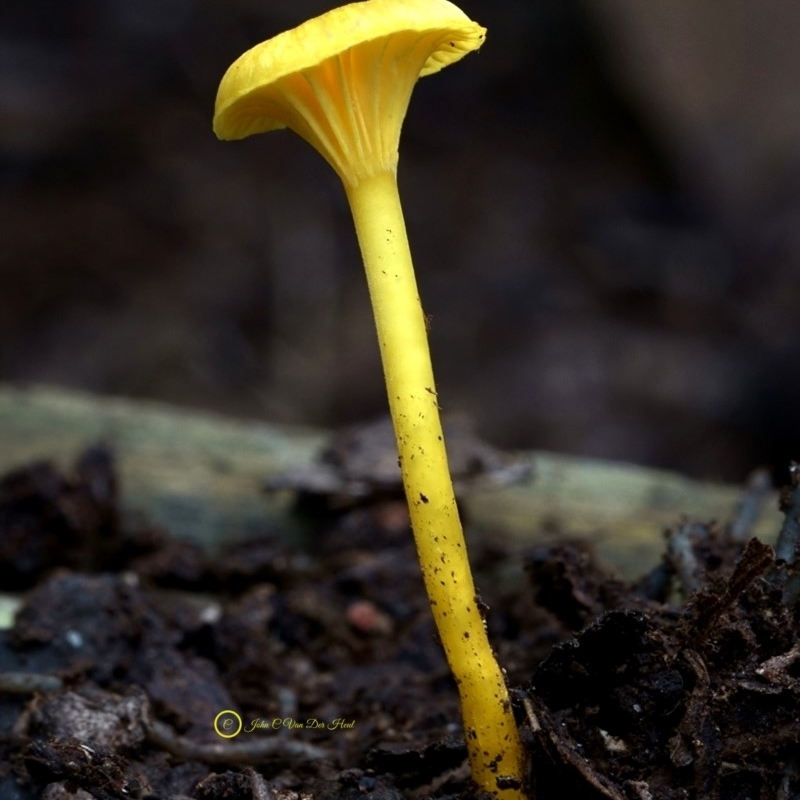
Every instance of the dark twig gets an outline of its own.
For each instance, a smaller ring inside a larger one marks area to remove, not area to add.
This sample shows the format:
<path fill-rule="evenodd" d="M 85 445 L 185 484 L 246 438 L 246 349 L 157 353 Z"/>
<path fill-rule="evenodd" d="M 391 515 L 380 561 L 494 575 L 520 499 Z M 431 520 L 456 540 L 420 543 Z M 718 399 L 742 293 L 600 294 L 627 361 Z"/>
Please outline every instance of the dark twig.
<path fill-rule="evenodd" d="M 731 575 L 728 579 L 722 592 L 713 591 L 697 595 L 694 604 L 690 609 L 691 613 L 684 619 L 685 632 L 689 642 L 700 636 L 705 635 L 717 622 L 726 609 L 733 605 L 752 582 L 769 571 L 774 565 L 774 553 L 772 547 L 754 538 L 748 542 Z"/>
<path fill-rule="evenodd" d="M 700 565 L 695 552 L 695 545 L 708 536 L 707 527 L 697 522 L 685 522 L 676 529 L 670 530 L 667 539 L 667 559 L 676 572 L 683 597 L 687 598 L 699 588 L 702 578 Z"/>
<path fill-rule="evenodd" d="M 800 597 L 800 572 L 797 565 L 800 560 L 800 463 L 792 462 L 789 469 L 791 484 L 781 492 L 780 505 L 781 510 L 784 514 L 784 518 L 775 548 L 776 559 L 779 564 L 783 562 L 787 571 L 785 584 L 783 590 L 783 601 L 789 608 L 793 608 Z"/>
<path fill-rule="evenodd" d="M 779 561 L 783 561 L 791 566 L 798 560 L 798 547 L 800 543 L 800 463 L 792 462 L 789 469 L 791 482 L 791 486 L 782 491 L 780 507 L 785 516 L 776 545 L 776 557 Z"/>
<path fill-rule="evenodd" d="M 61 678 L 55 675 L 40 673 L 10 672 L 0 672 L 0 694 L 31 694 L 39 692 L 43 693 L 59 691 L 64 686 Z"/>
<path fill-rule="evenodd" d="M 744 543 L 749 539 L 756 524 L 773 492 L 771 478 L 768 470 L 764 468 L 758 468 L 749 475 L 745 485 L 745 490 L 740 499 L 735 516 L 730 525 L 730 537 L 737 542 Z"/>
<path fill-rule="evenodd" d="M 788 652 L 769 658 L 758 666 L 755 670 L 756 674 L 773 684 L 791 688 L 797 685 L 797 679 L 790 673 L 790 669 L 800 658 L 800 643 L 796 643 Z"/>

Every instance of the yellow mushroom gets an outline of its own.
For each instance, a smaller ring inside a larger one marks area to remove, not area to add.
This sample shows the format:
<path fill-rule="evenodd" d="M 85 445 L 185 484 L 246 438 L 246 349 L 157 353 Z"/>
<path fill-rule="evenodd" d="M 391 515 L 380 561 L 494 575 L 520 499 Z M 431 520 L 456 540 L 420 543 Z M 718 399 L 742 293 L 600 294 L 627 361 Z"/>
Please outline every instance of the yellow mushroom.
<path fill-rule="evenodd" d="M 421 569 L 444 650 L 458 686 L 472 775 L 477 784 L 492 796 L 512 800 L 524 798 L 525 762 L 503 675 L 490 647 L 476 596 L 449 472 L 427 339 L 426 322 L 419 299 L 396 180 L 400 131 L 413 88 L 419 77 L 432 74 L 482 46 L 486 31 L 447 0 L 366 0 L 339 7 L 246 51 L 226 72 L 218 89 L 213 128 L 219 138 L 228 140 L 289 127 L 316 148 L 340 176 L 351 207 L 368 281 L 402 473 Z"/>

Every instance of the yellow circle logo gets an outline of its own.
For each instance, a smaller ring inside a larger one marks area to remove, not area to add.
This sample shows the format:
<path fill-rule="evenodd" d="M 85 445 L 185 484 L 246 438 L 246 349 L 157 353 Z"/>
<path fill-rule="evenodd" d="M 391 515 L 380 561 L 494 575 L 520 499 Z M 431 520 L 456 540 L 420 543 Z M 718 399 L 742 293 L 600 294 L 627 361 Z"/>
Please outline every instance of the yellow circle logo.
<path fill-rule="evenodd" d="M 220 737 L 228 739 L 236 737 L 241 732 L 243 725 L 241 716 L 235 710 L 223 710 L 217 714 L 214 719 L 213 726 L 215 731 Z"/>

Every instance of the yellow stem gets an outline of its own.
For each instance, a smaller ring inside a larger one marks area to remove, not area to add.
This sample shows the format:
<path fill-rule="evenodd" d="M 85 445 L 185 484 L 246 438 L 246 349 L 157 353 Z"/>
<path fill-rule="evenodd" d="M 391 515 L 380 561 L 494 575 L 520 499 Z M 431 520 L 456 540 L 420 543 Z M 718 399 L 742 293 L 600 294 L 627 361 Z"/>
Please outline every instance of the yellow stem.
<path fill-rule="evenodd" d="M 459 690 L 466 739 L 473 778 L 487 793 L 503 800 L 524 800 L 523 789 L 497 789 L 497 777 L 506 775 L 522 785 L 524 766 L 523 753 L 503 674 L 491 650 L 476 596 L 447 460 L 428 345 L 426 325 L 419 298 L 394 171 L 381 173 L 361 180 L 355 185 L 345 185 L 367 274 L 406 495 L 422 573 L 441 641 Z"/>

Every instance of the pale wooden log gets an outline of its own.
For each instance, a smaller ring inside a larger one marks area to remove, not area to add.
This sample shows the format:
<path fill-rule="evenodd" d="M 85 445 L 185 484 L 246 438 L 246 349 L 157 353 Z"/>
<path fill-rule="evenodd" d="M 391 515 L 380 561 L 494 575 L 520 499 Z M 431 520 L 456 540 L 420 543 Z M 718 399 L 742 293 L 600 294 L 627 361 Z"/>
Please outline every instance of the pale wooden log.
<path fill-rule="evenodd" d="M 270 528 L 297 531 L 288 511 L 290 496 L 268 496 L 260 489 L 268 476 L 310 460 L 324 439 L 323 431 L 240 421 L 151 402 L 100 397 L 51 387 L 0 387 L 0 472 L 40 459 L 49 459 L 67 468 L 86 446 L 104 441 L 117 455 L 124 506 L 140 511 L 177 534 L 206 543 L 241 537 Z M 533 478 L 524 484 L 470 495 L 463 500 L 472 537 L 487 531 L 528 545 L 562 536 L 590 537 L 603 557 L 629 575 L 641 574 L 656 562 L 662 549 L 662 532 L 685 517 L 702 521 L 729 521 L 735 513 L 742 487 L 698 482 L 670 472 L 605 461 L 537 452 L 527 454 L 533 465 Z M 766 541 L 773 541 L 782 522 L 773 497 L 760 519 L 755 531 Z"/>
<path fill-rule="evenodd" d="M 286 518 L 287 496 L 266 496 L 261 489 L 266 476 L 311 458 L 324 437 L 320 432 L 253 422 L 239 422 L 220 416 L 167 406 L 159 403 L 96 396 L 68 390 L 43 387 L 0 388 L 0 472 L 40 459 L 50 460 L 67 469 L 87 446 L 102 443 L 110 446 L 116 455 L 124 507 L 142 512 L 176 534 L 207 543 L 224 537 L 239 538 Z"/>

